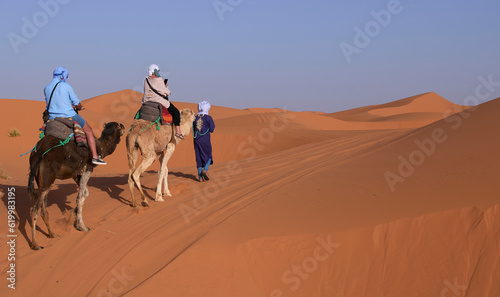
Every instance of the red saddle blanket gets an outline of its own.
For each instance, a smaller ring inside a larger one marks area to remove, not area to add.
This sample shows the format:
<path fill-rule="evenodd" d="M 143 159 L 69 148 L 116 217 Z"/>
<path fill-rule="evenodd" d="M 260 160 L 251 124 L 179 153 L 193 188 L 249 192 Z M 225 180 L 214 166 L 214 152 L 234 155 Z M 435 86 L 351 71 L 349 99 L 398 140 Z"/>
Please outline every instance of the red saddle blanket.
<path fill-rule="evenodd" d="M 168 111 L 168 109 L 164 108 L 162 108 L 162 113 L 163 123 L 168 124 L 174 123 L 173 122 L 172 116 Z"/>

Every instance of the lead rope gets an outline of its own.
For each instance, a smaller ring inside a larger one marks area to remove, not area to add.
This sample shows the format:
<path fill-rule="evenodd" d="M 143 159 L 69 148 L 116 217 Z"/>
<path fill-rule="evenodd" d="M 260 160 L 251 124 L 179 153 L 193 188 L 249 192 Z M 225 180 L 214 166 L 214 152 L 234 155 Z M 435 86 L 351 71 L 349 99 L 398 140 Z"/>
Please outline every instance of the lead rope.
<path fill-rule="evenodd" d="M 46 125 L 45 122 L 42 128 L 40 128 L 41 131 L 39 135 L 39 140 L 43 138 L 45 136 L 44 131 L 44 129 Z M 27 152 L 23 154 L 20 155 L 20 157 L 21 157 L 29 153 L 34 150 L 36 150 L 37 144 L 35 144 L 35 146 Z"/>
<path fill-rule="evenodd" d="M 61 146 L 63 146 L 69 143 L 74 134 L 74 133 L 71 134 L 67 137 L 69 138 L 67 138 L 63 141 L 60 140 L 58 145 L 56 145 L 50 148 L 41 155 L 43 156 L 47 153 L 54 148 Z"/>
<path fill-rule="evenodd" d="M 196 140 L 197 136 L 202 136 L 206 135 L 209 131 L 209 129 L 207 129 L 207 131 L 201 134 L 202 133 L 198 133 L 198 131 L 194 129 L 194 126 L 193 129 L 195 132 L 193 135 L 193 136 Z"/>
<path fill-rule="evenodd" d="M 151 126 L 155 124 L 157 125 L 156 128 L 156 130 L 160 130 L 160 125 L 161 115 L 157 120 L 151 123 L 151 124 L 139 131 L 140 134 L 142 132 Z"/>

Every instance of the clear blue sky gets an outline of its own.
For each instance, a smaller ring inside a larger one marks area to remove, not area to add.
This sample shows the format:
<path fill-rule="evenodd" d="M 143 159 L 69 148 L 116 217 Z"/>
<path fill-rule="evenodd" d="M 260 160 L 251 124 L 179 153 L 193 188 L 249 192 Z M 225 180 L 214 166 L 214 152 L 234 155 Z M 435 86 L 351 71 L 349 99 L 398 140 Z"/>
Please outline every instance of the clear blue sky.
<path fill-rule="evenodd" d="M 104 1 L 50 0 L 36 1 L 2 1 L 0 12 L 1 31 L 0 56 L 0 98 L 41 100 L 43 87 L 50 82 L 53 69 L 57 66 L 66 66 L 71 74 L 68 80 L 81 100 L 124 89 L 140 90 L 149 64 L 156 63 L 169 79 L 173 101 L 194 102 L 209 100 L 212 104 L 238 108 L 259 107 L 332 112 L 366 105 L 383 103 L 426 92 L 433 91 L 456 103 L 463 103 L 466 96 L 473 95 L 480 76 L 493 75 L 493 80 L 500 82 L 500 39 L 498 17 L 500 10 L 500 1 L 412 0 L 392 0 L 329 1 L 263 0 Z M 372 24 L 370 42 L 351 55 L 349 64 L 340 46 L 343 42 L 355 47 L 356 27 L 364 30 Z M 394 5 L 390 21 L 384 19 L 385 24 L 376 26 L 372 11 L 388 10 L 388 5 Z M 30 31 L 23 18 L 36 28 L 36 32 Z M 49 3 L 49 10 L 44 10 L 40 3 Z M 498 86 L 491 98 L 500 96 Z"/>

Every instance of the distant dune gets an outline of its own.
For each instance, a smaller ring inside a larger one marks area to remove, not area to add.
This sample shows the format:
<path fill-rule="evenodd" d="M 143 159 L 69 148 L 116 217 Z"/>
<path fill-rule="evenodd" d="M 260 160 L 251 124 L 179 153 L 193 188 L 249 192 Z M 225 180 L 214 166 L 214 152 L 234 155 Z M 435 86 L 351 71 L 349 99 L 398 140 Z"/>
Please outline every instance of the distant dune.
<path fill-rule="evenodd" d="M 500 129 L 500 98 L 475 107 L 456 105 L 432 92 L 388 103 L 328 114 L 255 108 L 242 110 L 213 106 L 210 112 L 217 124 L 213 135 L 214 163 L 209 172 L 211 180 L 202 184 L 197 181 L 191 133 L 177 148 L 169 164 L 169 184 L 173 196 L 163 203 L 150 202 L 150 208 L 131 209 L 127 179 L 128 170 L 124 138 L 114 154 L 107 158 L 108 165 L 96 168 L 89 184 L 90 195 L 85 204 L 84 217 L 91 231 L 84 233 L 74 230 L 72 211 L 75 206 L 76 187 L 72 181 L 57 181 L 49 195 L 48 208 L 53 228 L 62 237 L 46 238 L 46 227 L 40 222 L 37 238 L 45 250 L 33 251 L 29 249 L 31 234 L 27 193 L 28 156 L 19 157 L 37 143 L 44 102 L 0 99 L 0 114 L 3 130 L 0 134 L 0 165 L 12 178 L 1 180 L 4 206 L 0 208 L 0 217 L 7 217 L 6 186 L 16 188 L 17 234 L 16 257 L 17 296 L 301 296 L 395 296 L 499 296 L 500 196 L 500 138 L 495 135 Z M 119 121 L 129 128 L 140 105 L 141 94 L 130 89 L 85 100 L 83 114 L 99 136 L 104 122 Z M 149 199 L 154 197 L 158 165 L 157 161 L 143 176 L 142 183 Z M 196 111 L 196 103 L 173 102 L 179 109 L 190 108 Z M 7 238 L 3 235 L 0 252 L 8 255 Z M 7 137 L 12 127 L 21 131 L 21 137 Z M 7 272 L 9 261 L 0 260 L 0 268 Z M 0 295 L 5 296 L 9 290 L 4 282 Z M 1 224 L 0 234 L 7 234 L 7 224 Z"/>
<path fill-rule="evenodd" d="M 435 93 L 427 93 L 379 105 L 368 106 L 340 112 L 330 114 L 326 114 L 326 116 L 363 125 L 366 129 L 393 129 L 416 128 L 426 125 L 468 108 L 469 107 L 454 104 Z"/>

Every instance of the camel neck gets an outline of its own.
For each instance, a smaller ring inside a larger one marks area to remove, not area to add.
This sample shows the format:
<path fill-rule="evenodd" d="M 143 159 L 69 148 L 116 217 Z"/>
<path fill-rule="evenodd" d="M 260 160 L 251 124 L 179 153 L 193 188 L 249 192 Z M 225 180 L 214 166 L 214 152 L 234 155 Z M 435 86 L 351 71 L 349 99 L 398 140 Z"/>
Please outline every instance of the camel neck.
<path fill-rule="evenodd" d="M 98 139 L 96 141 L 96 145 L 98 152 L 99 155 L 103 158 L 113 153 L 117 146 L 120 141 L 120 137 L 119 133 L 113 133 L 112 135 L 106 135 L 108 136 L 103 135 Z"/>
<path fill-rule="evenodd" d="M 189 134 L 191 129 L 192 123 L 193 122 L 186 121 L 181 118 L 180 129 L 182 134 L 185 135 L 185 136 Z"/>

